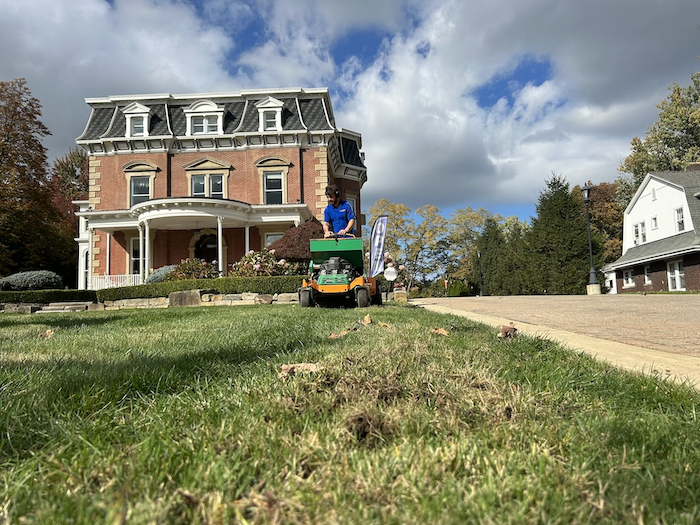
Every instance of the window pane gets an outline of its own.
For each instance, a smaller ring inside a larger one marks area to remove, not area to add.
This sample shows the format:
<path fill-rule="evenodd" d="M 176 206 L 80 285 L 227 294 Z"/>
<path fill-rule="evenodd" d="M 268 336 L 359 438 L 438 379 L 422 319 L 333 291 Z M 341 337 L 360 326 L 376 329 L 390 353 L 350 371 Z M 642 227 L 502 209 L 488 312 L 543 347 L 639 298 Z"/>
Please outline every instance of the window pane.
<path fill-rule="evenodd" d="M 192 177 L 191 181 L 192 185 L 192 196 L 203 197 L 205 196 L 205 175 L 197 175 Z"/>
<path fill-rule="evenodd" d="M 213 116 L 210 116 L 206 118 L 207 126 L 207 133 L 217 133 L 218 129 L 218 126 L 217 117 Z"/>
<path fill-rule="evenodd" d="M 265 204 L 282 204 L 282 177 L 281 173 L 270 173 L 265 175 Z"/>
<path fill-rule="evenodd" d="M 281 238 L 284 235 L 280 233 L 278 234 L 267 234 L 265 240 L 265 246 L 268 247 L 274 242 L 275 242 Z"/>
<path fill-rule="evenodd" d="M 131 177 L 131 206 L 150 199 L 150 177 Z"/>
<path fill-rule="evenodd" d="M 213 174 L 215 175 L 210 175 L 210 197 L 223 198 L 223 176 L 218 174 Z"/>
<path fill-rule="evenodd" d="M 132 128 L 131 132 L 132 136 L 144 135 L 144 117 L 132 117 L 131 120 Z"/>
<path fill-rule="evenodd" d="M 192 117 L 192 125 L 193 133 L 204 133 L 204 117 Z"/>
<path fill-rule="evenodd" d="M 276 120 L 275 113 L 273 112 L 265 112 L 264 115 L 264 121 L 265 129 L 268 130 L 272 130 L 276 129 Z"/>

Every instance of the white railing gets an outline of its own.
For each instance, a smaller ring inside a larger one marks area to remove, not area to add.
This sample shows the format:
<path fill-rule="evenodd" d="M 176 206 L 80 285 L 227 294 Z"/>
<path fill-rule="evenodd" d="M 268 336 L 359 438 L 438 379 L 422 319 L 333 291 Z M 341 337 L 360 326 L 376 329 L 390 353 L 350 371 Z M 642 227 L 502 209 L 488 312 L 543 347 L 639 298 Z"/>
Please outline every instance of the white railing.
<path fill-rule="evenodd" d="M 117 275 L 97 276 L 93 276 L 91 280 L 91 290 L 99 290 L 107 288 L 121 287 L 128 286 L 132 286 L 141 284 L 141 276 L 137 274 L 130 274 L 126 275 Z"/>

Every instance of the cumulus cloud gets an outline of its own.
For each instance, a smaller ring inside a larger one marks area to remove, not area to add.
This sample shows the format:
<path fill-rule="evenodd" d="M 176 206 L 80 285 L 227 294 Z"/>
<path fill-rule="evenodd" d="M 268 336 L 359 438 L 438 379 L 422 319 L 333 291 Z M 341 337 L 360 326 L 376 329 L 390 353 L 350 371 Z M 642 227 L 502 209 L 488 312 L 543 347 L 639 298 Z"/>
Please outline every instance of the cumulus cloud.
<path fill-rule="evenodd" d="M 686 84 L 697 67 L 700 9 L 697 0 L 675 0 L 672 9 L 657 0 L 567 2 L 543 0 L 493 2 L 449 0 L 357 0 L 350 2 L 319 0 L 51 0 L 0 0 L 0 45 L 14 52 L 0 55 L 0 79 L 24 77 L 44 108 L 44 121 L 54 134 L 46 142 L 51 157 L 63 155 L 84 127 L 89 111 L 82 98 L 121 94 L 231 91 L 252 87 L 330 87 L 338 125 L 362 133 L 369 179 L 363 191 L 364 209 L 381 196 L 414 208 L 427 203 L 443 208 L 488 204 L 499 206 L 533 203 L 552 171 L 565 174 L 572 183 L 612 180 L 633 136 L 642 135 L 658 114 L 655 105 L 665 97 L 670 83 Z"/>

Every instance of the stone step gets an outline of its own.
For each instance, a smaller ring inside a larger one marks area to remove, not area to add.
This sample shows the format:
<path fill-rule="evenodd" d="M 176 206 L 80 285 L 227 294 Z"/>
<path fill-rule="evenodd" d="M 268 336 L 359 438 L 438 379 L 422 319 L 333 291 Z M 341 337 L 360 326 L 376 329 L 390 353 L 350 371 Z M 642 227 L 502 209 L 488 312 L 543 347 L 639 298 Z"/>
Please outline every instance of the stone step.
<path fill-rule="evenodd" d="M 58 303 L 51 303 L 36 312 L 37 313 L 75 312 L 79 311 L 83 311 L 87 310 L 91 302 L 60 302 Z"/>

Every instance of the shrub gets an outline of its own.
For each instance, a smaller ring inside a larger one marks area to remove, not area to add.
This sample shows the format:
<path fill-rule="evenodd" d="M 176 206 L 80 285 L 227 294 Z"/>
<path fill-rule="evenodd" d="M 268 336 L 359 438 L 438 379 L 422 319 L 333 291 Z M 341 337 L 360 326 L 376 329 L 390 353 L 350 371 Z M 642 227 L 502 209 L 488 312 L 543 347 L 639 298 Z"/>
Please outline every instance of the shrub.
<path fill-rule="evenodd" d="M 309 248 L 311 239 L 323 238 L 324 233 L 322 225 L 316 218 L 310 220 L 286 231 L 282 237 L 270 245 L 269 249 L 274 250 L 277 258 L 295 262 L 304 262 L 308 263 L 312 258 Z"/>
<path fill-rule="evenodd" d="M 447 294 L 450 297 L 458 297 L 470 295 L 469 287 L 459 280 L 457 280 L 450 283 L 448 287 Z"/>
<path fill-rule="evenodd" d="M 171 281 L 195 279 L 213 279 L 219 277 L 219 271 L 215 261 L 209 264 L 206 260 L 196 259 L 186 259 L 182 261 L 169 273 L 164 277 L 164 281 Z"/>
<path fill-rule="evenodd" d="M 93 290 L 80 290 L 70 289 L 66 290 L 60 289 L 50 289 L 48 290 L 10 291 L 0 291 L 0 303 L 22 303 L 45 304 L 56 302 L 70 302 L 74 301 L 87 302 L 97 302 L 97 293 Z"/>
<path fill-rule="evenodd" d="M 305 275 L 307 272 L 307 265 L 300 262 L 289 263 L 284 259 L 277 260 L 275 250 L 270 250 L 264 249 L 260 252 L 250 251 L 243 256 L 239 261 L 231 265 L 229 275 L 233 277 L 250 277 L 269 276 L 292 275 Z"/>
<path fill-rule="evenodd" d="M 242 293 L 246 292 L 271 294 L 280 293 L 296 293 L 302 282 L 301 276 L 275 276 L 273 277 L 251 277 L 247 278 L 231 277 L 212 279 L 202 279 L 180 280 L 126 287 L 109 288 L 97 291 L 97 298 L 100 302 L 124 299 L 141 298 L 168 297 L 171 292 L 200 289 L 212 290 L 224 294 Z"/>
<path fill-rule="evenodd" d="M 63 289 L 63 280 L 59 275 L 53 272 L 44 270 L 39 271 L 32 271 L 22 272 L 10 275 L 4 278 L 0 279 L 0 290 L 17 291 L 55 289 Z"/>
<path fill-rule="evenodd" d="M 157 269 L 146 279 L 144 284 L 153 284 L 163 282 L 166 280 L 167 276 L 173 272 L 178 265 L 168 265 Z"/>

